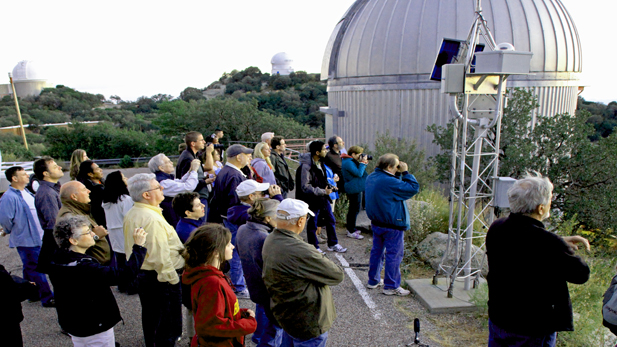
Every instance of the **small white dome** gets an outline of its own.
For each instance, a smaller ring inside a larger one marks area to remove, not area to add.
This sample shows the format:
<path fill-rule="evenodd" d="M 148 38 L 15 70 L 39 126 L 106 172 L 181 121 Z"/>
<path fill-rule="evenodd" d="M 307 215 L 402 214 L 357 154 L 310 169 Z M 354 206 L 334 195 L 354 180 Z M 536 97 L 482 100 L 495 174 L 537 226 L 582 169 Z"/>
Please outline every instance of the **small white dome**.
<path fill-rule="evenodd" d="M 14 68 L 12 72 L 12 76 L 15 81 L 34 80 L 45 80 L 44 74 L 42 73 L 40 68 L 38 64 L 34 61 L 23 60 L 18 63 Z"/>
<path fill-rule="evenodd" d="M 284 52 L 280 52 L 273 56 L 271 60 L 272 68 L 272 75 L 288 75 L 293 72 L 294 72 L 294 68 L 292 66 L 293 60 L 288 54 Z"/>
<path fill-rule="evenodd" d="M 271 60 L 271 64 L 284 65 L 289 65 L 293 64 L 293 60 L 288 54 L 284 52 L 281 52 L 274 55 Z"/>

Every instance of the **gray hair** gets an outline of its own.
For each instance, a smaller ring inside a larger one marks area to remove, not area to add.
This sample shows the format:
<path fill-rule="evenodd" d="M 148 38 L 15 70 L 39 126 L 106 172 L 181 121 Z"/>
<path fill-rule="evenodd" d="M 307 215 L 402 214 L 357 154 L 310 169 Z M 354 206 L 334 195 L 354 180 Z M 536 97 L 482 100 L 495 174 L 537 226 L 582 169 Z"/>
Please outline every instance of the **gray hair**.
<path fill-rule="evenodd" d="M 534 172 L 527 172 L 523 178 L 516 181 L 508 191 L 508 198 L 511 212 L 516 213 L 529 214 L 534 212 L 539 205 L 547 205 L 551 198 L 551 194 L 553 189 L 553 185 L 547 177 L 543 177 L 540 173 Z"/>
<path fill-rule="evenodd" d="M 85 215 L 81 215 L 68 214 L 58 219 L 54 227 L 53 236 L 60 249 L 67 250 L 70 248 L 71 244 L 69 240 L 70 238 L 77 239 L 80 235 L 76 235 L 81 227 L 90 227 L 91 224 Z"/>
<path fill-rule="evenodd" d="M 128 180 L 128 187 L 129 193 L 131 197 L 134 202 L 139 202 L 143 201 L 143 193 L 151 189 L 151 181 L 155 179 L 155 175 L 151 173 L 141 173 L 135 175 Z"/>
<path fill-rule="evenodd" d="M 164 163 L 163 159 L 166 155 L 162 153 L 160 153 L 150 159 L 148 163 L 148 167 L 152 173 L 157 173 L 155 172 L 160 171 L 159 167 L 163 165 L 164 165 Z"/>

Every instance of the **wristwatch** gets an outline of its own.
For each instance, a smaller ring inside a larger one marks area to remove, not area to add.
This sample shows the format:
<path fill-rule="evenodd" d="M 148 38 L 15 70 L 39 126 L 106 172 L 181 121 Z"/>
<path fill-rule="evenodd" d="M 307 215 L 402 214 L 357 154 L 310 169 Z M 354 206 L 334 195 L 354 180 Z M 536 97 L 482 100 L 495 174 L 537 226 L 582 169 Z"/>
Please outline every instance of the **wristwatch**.
<path fill-rule="evenodd" d="M 99 236 L 95 234 L 94 236 L 93 234 L 93 237 L 94 241 L 98 241 L 99 240 Z"/>

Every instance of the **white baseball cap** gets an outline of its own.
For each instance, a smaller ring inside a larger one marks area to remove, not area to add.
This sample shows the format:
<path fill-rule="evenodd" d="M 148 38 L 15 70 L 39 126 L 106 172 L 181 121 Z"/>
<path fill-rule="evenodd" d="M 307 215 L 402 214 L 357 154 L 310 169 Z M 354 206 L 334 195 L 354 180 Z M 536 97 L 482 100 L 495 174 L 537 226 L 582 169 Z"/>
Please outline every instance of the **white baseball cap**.
<path fill-rule="evenodd" d="M 252 179 L 248 179 L 240 183 L 235 190 L 238 197 L 247 196 L 254 193 L 258 191 L 266 191 L 270 187 L 270 183 L 259 183 Z"/>
<path fill-rule="evenodd" d="M 277 212 L 282 211 L 287 212 L 288 215 L 277 214 L 277 218 L 284 219 L 292 219 L 302 217 L 308 214 L 314 217 L 314 213 L 309 209 L 309 205 L 301 200 L 293 199 L 287 198 L 289 199 L 285 199 L 278 205 Z"/>

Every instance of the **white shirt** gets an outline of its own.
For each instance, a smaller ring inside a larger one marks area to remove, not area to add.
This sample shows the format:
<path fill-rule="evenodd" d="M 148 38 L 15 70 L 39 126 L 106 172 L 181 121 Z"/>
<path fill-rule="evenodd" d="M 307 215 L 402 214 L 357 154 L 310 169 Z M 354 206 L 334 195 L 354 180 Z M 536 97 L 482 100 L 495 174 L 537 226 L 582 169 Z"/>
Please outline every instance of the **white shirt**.
<path fill-rule="evenodd" d="M 20 192 L 25 201 L 29 208 L 35 223 L 35 225 L 40 235 L 42 241 L 44 231 L 43 230 L 40 223 L 35 205 L 34 198 L 28 192 L 24 192 L 24 190 L 20 190 Z"/>
<path fill-rule="evenodd" d="M 163 180 L 159 183 L 163 188 L 163 192 L 164 196 L 173 197 L 181 193 L 194 191 L 198 184 L 198 175 L 196 171 L 189 170 L 181 179 L 175 179 L 173 180 L 169 179 Z"/>

